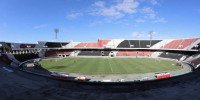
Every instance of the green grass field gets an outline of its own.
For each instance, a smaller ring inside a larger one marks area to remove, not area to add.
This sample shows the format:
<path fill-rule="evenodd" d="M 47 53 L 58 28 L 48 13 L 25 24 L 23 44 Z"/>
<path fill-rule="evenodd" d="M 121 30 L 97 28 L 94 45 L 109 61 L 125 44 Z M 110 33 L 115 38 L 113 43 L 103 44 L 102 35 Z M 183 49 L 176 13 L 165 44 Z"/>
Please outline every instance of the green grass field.
<path fill-rule="evenodd" d="M 64 58 L 62 59 L 51 59 L 43 60 L 39 62 L 42 66 L 44 68 L 51 71 L 55 71 L 71 73 L 76 73 L 90 75 L 109 74 L 136 74 L 141 73 L 160 72 L 174 70 L 178 69 L 180 68 L 176 66 L 176 62 L 167 60 L 161 60 L 159 61 L 154 59 L 142 58 Z"/>

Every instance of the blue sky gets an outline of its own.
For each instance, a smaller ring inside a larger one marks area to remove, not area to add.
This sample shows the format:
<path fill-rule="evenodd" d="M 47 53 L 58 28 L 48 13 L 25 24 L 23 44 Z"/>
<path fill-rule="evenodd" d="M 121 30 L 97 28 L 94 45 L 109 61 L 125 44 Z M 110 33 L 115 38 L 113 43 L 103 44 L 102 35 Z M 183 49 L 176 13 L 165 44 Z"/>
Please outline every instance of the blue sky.
<path fill-rule="evenodd" d="M 153 38 L 156 39 L 184 38 L 196 37 L 200 37 L 200 0 L 0 0 L 0 41 L 21 42 L 51 41 L 55 40 L 54 28 L 59 28 L 60 30 L 57 41 L 95 41 L 98 39 L 149 39 L 148 33 L 153 30 Z"/>

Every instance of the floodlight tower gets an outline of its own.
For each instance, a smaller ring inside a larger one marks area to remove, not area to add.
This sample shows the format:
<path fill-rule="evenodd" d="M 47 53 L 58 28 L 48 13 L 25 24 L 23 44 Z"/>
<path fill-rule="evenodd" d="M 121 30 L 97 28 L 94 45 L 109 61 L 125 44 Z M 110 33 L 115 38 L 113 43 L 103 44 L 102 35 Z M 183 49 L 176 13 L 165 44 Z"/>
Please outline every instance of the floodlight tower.
<path fill-rule="evenodd" d="M 57 36 L 59 32 L 59 29 L 57 28 L 54 29 L 55 34 L 55 38 L 57 41 Z"/>
<path fill-rule="evenodd" d="M 150 46 L 151 48 L 151 44 L 153 37 L 153 33 L 155 32 L 151 31 L 147 34 L 149 34 L 150 40 Z"/>

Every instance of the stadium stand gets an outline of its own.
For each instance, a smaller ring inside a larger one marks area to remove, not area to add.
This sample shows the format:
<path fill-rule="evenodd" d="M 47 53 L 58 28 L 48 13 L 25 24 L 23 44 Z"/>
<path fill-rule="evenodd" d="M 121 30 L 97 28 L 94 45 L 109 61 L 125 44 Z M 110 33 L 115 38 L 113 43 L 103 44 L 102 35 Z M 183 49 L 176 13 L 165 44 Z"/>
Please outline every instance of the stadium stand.
<path fill-rule="evenodd" d="M 168 58 L 180 60 L 183 56 L 187 56 L 189 55 L 185 55 L 180 53 L 174 53 L 168 52 L 164 52 L 160 54 L 159 57 L 164 58 Z"/>
<path fill-rule="evenodd" d="M 87 48 L 94 48 L 92 47 L 96 48 L 101 47 L 97 44 L 99 43 L 93 42 L 88 42 L 86 45 Z"/>
<path fill-rule="evenodd" d="M 87 43 L 80 43 L 76 45 L 75 48 L 80 48 L 88 46 L 87 45 Z"/>
<path fill-rule="evenodd" d="M 20 44 L 20 48 L 35 48 L 36 44 Z"/>
<path fill-rule="evenodd" d="M 81 42 L 70 42 L 66 45 L 62 47 L 65 48 L 76 48 L 74 47 L 80 43 Z"/>
<path fill-rule="evenodd" d="M 175 49 L 179 49 L 192 50 L 190 49 L 199 50 L 200 48 L 200 38 L 189 38 L 191 39 L 186 39 L 166 40 L 132 40 L 114 39 L 108 40 L 110 39 L 99 39 L 98 41 L 94 42 L 49 42 L 41 41 L 36 44 L 16 43 L 0 42 L 1 46 L 1 52 L 6 53 L 11 53 L 17 57 L 11 57 L 11 59 L 17 58 L 20 62 L 26 59 L 19 59 L 18 55 L 22 55 L 22 58 L 27 55 L 28 57 L 31 53 L 34 59 L 38 55 L 41 57 L 57 57 L 78 56 L 128 56 L 143 56 L 160 57 L 167 58 L 178 59 L 178 60 L 184 56 L 188 56 L 187 55 L 177 52 L 171 52 L 167 51 L 167 52 L 164 50 Z M 138 48 L 141 49 L 149 49 L 147 48 L 162 50 L 160 51 L 150 51 L 146 50 L 146 51 L 142 50 L 138 50 Z M 136 50 L 126 50 L 125 48 L 133 49 L 136 48 Z M 114 50 L 109 50 L 112 48 Z M 122 49 L 122 52 L 121 50 L 117 49 Z M 19 50 L 22 49 L 24 50 Z M 97 49 L 99 50 L 94 50 Z M 28 59 L 30 58 L 25 58 Z"/>
<path fill-rule="evenodd" d="M 50 50 L 45 52 L 45 57 L 56 57 L 57 55 L 56 51 Z"/>
<path fill-rule="evenodd" d="M 183 41 L 178 47 L 178 49 L 183 49 L 187 47 L 196 41 L 198 38 L 193 38 L 191 39 L 183 39 Z"/>
<path fill-rule="evenodd" d="M 13 54 L 9 53 L 8 53 L 6 54 L 9 59 L 13 62 L 18 64 L 19 63 L 21 62 L 17 60 Z M 19 54 L 21 54 L 20 52 Z"/>
<path fill-rule="evenodd" d="M 82 50 L 84 51 L 79 51 L 81 52 L 77 55 L 80 56 L 101 56 L 102 55 L 101 51 L 91 50 Z"/>
<path fill-rule="evenodd" d="M 11 48 L 8 44 L 4 42 L 0 42 L 0 48 L 1 52 L 6 52 L 11 51 Z"/>
<path fill-rule="evenodd" d="M 11 48 L 11 43 L 6 43 L 6 46 L 10 48 Z"/>
<path fill-rule="evenodd" d="M 95 50 L 83 50 L 79 52 L 78 55 L 79 56 L 109 56 L 109 55 L 111 51 L 107 51 Z"/>
<path fill-rule="evenodd" d="M 198 44 L 193 47 L 191 48 L 195 50 L 200 50 L 200 43 Z"/>
<path fill-rule="evenodd" d="M 39 58 L 38 54 L 33 53 L 30 53 L 26 54 L 17 54 L 13 56 L 20 62 L 23 62 L 27 60 L 38 58 Z"/>
<path fill-rule="evenodd" d="M 192 60 L 191 63 L 193 66 L 197 68 L 198 67 L 200 67 L 200 56 L 199 58 Z"/>
<path fill-rule="evenodd" d="M 152 56 L 150 55 L 154 52 L 150 51 L 118 51 L 116 55 L 117 56 Z"/>
<path fill-rule="evenodd" d="M 183 40 L 174 40 L 164 46 L 163 48 L 173 49 L 177 49 Z"/>
<path fill-rule="evenodd" d="M 105 47 L 111 40 L 98 40 L 98 46 L 101 47 Z"/>
<path fill-rule="evenodd" d="M 118 48 L 130 48 L 130 41 L 129 40 L 125 40 L 121 42 L 117 47 Z"/>
<path fill-rule="evenodd" d="M 130 48 L 139 48 L 140 46 L 140 41 L 138 40 L 129 40 L 130 44 Z M 148 45 L 149 45 L 149 44 L 148 43 Z"/>
<path fill-rule="evenodd" d="M 140 45 L 139 48 L 149 48 L 154 45 L 160 42 L 162 40 L 141 40 L 139 41 Z"/>
<path fill-rule="evenodd" d="M 21 43 L 7 43 L 7 44 L 12 50 L 15 49 L 20 49 L 20 47 Z"/>
<path fill-rule="evenodd" d="M 113 39 L 111 40 L 107 43 L 106 48 L 117 48 L 118 45 L 123 41 L 125 40 L 122 39 Z"/>
<path fill-rule="evenodd" d="M 173 40 L 167 44 L 166 45 L 165 44 L 163 48 L 168 49 L 185 49 L 186 48 L 197 40 L 199 39 L 197 38 L 192 38 L 190 39 L 181 39 Z"/>
<path fill-rule="evenodd" d="M 151 49 L 162 49 L 164 46 L 165 45 L 170 42 L 173 41 L 169 39 L 167 40 L 163 40 L 156 44 L 151 46 Z"/>
<path fill-rule="evenodd" d="M 154 45 L 161 41 L 162 40 L 125 40 L 121 42 L 117 47 L 118 48 L 149 48 Z"/>
<path fill-rule="evenodd" d="M 70 56 L 70 54 L 74 51 L 70 50 L 49 50 L 45 52 L 45 57 L 65 57 Z"/>
<path fill-rule="evenodd" d="M 197 40 L 200 38 L 192 38 L 190 39 L 186 39 L 168 40 L 133 40 L 122 40 L 118 39 L 106 40 L 99 40 L 96 42 L 38 42 L 38 45 L 35 46 L 35 48 L 70 48 L 146 48 L 161 49 L 159 48 L 166 49 L 185 49 Z M 10 43 L 10 46 L 16 48 L 18 48 L 18 46 L 19 44 Z M 23 48 L 27 47 L 22 44 L 19 47 Z M 31 47 L 32 49 L 33 47 L 33 46 Z M 31 46 L 27 46 L 29 47 Z M 8 44 L 9 46 L 9 43 Z"/>
<path fill-rule="evenodd" d="M 0 56 L 0 60 L 6 64 L 10 65 L 12 61 L 13 60 L 10 60 L 6 54 L 1 54 Z"/>
<path fill-rule="evenodd" d="M 82 48 L 86 47 L 87 48 L 99 48 L 106 47 L 106 46 L 110 40 L 99 40 L 96 42 L 84 42 L 80 43 L 75 46 L 77 48 Z"/>
<path fill-rule="evenodd" d="M 38 44 L 34 47 L 37 48 L 61 48 L 69 44 L 69 42 L 50 42 L 42 41 L 38 41 Z"/>
<path fill-rule="evenodd" d="M 20 49 L 20 44 L 22 43 L 14 43 L 4 42 L 0 42 L 0 49 L 2 53 L 8 53 L 12 52 L 12 50 L 16 49 Z"/>
<path fill-rule="evenodd" d="M 45 42 L 47 43 L 43 46 L 50 48 L 60 48 L 64 45 L 67 45 L 68 43 L 55 42 Z"/>
<path fill-rule="evenodd" d="M 112 52 L 110 51 L 101 51 L 101 55 L 104 56 L 110 56 L 108 55 Z"/>
<path fill-rule="evenodd" d="M 194 66 L 195 68 L 200 67 L 200 54 L 198 53 L 196 54 L 191 56 L 186 59 L 185 62 L 187 62 Z"/>

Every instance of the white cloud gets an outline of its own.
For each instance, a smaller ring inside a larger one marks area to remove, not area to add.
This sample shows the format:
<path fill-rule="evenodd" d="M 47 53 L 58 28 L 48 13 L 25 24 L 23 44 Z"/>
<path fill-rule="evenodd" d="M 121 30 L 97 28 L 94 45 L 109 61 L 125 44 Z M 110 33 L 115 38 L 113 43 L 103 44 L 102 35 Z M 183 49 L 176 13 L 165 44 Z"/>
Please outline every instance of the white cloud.
<path fill-rule="evenodd" d="M 122 20 L 118 20 L 113 23 L 116 24 L 122 24 L 128 26 L 133 25 L 134 27 L 134 24 L 129 22 L 131 21 L 127 19 L 120 19 Z"/>
<path fill-rule="evenodd" d="M 118 3 L 114 5 L 109 5 L 111 6 L 107 7 L 105 2 L 103 1 L 98 1 L 93 4 L 94 9 L 94 13 L 93 11 L 92 15 L 98 15 L 107 17 L 111 17 L 115 19 L 118 19 L 123 17 L 127 14 L 131 14 L 135 13 L 137 8 L 139 4 L 136 0 L 123 0 L 122 2 L 118 2 Z"/>
<path fill-rule="evenodd" d="M 130 35 L 134 38 L 139 38 L 141 34 L 141 32 L 134 32 Z"/>
<path fill-rule="evenodd" d="M 155 19 L 156 18 L 156 14 L 154 10 L 152 8 L 148 7 L 144 7 L 142 10 L 142 13 L 146 14 L 145 17 L 146 18 L 151 19 Z"/>
<path fill-rule="evenodd" d="M 150 7 L 144 7 L 143 9 L 142 7 L 141 13 L 144 14 L 143 17 L 146 21 L 151 21 L 153 23 L 167 23 L 167 20 L 163 17 L 159 18 L 161 17 L 158 17 L 156 12 Z M 142 20 L 136 20 L 136 22 L 142 22 Z M 141 19 L 140 17 L 139 19 Z"/>
<path fill-rule="evenodd" d="M 140 23 L 144 23 L 146 21 L 144 19 L 138 18 L 140 19 L 136 19 L 135 22 Z"/>
<path fill-rule="evenodd" d="M 168 21 L 164 18 L 158 18 L 154 20 L 153 23 L 166 23 Z"/>
<path fill-rule="evenodd" d="M 76 13 L 71 13 L 66 16 L 67 19 L 76 19 L 78 17 L 83 15 L 83 13 L 79 13 L 75 12 Z"/>
<path fill-rule="evenodd" d="M 125 15 L 121 13 L 116 10 L 117 9 L 111 8 L 104 8 L 99 11 L 99 15 L 106 16 L 115 17 L 116 18 L 120 18 L 124 16 Z"/>
<path fill-rule="evenodd" d="M 116 6 L 116 9 L 120 11 L 123 11 L 125 13 L 132 14 L 136 12 L 136 8 L 140 5 L 139 4 L 136 0 L 123 0 L 123 2 L 122 3 L 118 3 Z"/>
<path fill-rule="evenodd" d="M 157 5 L 158 4 L 157 0 L 150 0 L 150 3 L 153 5 Z"/>
<path fill-rule="evenodd" d="M 131 33 L 131 37 L 132 37 L 136 39 L 150 39 L 150 34 L 148 33 L 152 32 L 153 34 L 151 35 L 155 35 L 157 33 L 153 31 L 151 31 L 147 32 L 143 31 L 139 32 L 133 32 Z"/>
<path fill-rule="evenodd" d="M 96 1 L 94 5 L 97 5 L 95 6 L 100 7 L 104 8 L 105 6 L 105 2 L 101 1 L 97 1 L 97 3 Z"/>
<path fill-rule="evenodd" d="M 94 21 L 89 24 L 90 27 L 92 27 L 96 25 L 104 23 L 100 20 L 98 21 Z"/>
<path fill-rule="evenodd" d="M 39 29 L 44 28 L 48 26 L 47 24 L 39 24 L 41 25 L 34 26 L 33 29 Z"/>
<path fill-rule="evenodd" d="M 106 2 L 106 0 L 104 1 L 97 1 L 92 4 L 92 7 L 90 11 L 89 12 L 90 15 L 95 16 L 101 17 L 103 16 L 102 20 L 100 22 L 98 21 L 93 21 L 91 25 L 92 26 L 98 24 L 105 23 L 109 23 L 115 21 L 124 20 L 120 18 L 126 17 L 131 18 L 136 18 L 133 20 L 137 23 L 143 23 L 147 22 L 158 23 L 165 23 L 167 22 L 165 18 L 159 18 L 156 11 L 152 8 L 154 7 L 147 6 L 139 7 L 141 0 L 118 0 L 114 2 L 115 1 Z M 147 0 L 153 5 L 154 5 L 158 4 L 157 0 Z M 130 22 L 125 22 L 128 23 Z M 123 24 L 125 24 L 124 22 Z"/>
<path fill-rule="evenodd" d="M 95 2 L 93 6 L 94 6 L 94 12 L 90 13 L 93 15 L 98 15 L 108 17 L 118 18 L 117 19 L 122 17 L 125 15 L 115 9 L 113 6 L 109 7 L 107 7 L 105 6 L 105 2 L 101 1 L 96 1 L 98 2 Z"/>

